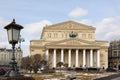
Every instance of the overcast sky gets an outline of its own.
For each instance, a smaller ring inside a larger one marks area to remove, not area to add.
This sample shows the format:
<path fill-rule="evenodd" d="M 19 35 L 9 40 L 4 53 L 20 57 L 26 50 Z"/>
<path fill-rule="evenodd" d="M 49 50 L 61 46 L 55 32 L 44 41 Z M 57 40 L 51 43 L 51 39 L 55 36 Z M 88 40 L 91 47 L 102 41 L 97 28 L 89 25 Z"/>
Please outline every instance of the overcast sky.
<path fill-rule="evenodd" d="M 96 28 L 96 39 L 99 40 L 103 40 L 107 41 L 116 40 L 120 39 L 120 0 L 0 0 L 0 34 L 1 32 L 0 39 L 0 48 L 11 48 L 11 45 L 8 43 L 7 38 L 7 34 L 6 30 L 3 29 L 4 26 L 11 22 L 14 17 L 15 19 L 17 24 L 24 26 L 24 29 L 20 31 L 22 36 L 25 40 L 26 41 L 22 43 L 23 55 L 25 56 L 29 55 L 29 48 L 30 40 L 36 40 L 40 39 L 40 37 L 43 26 L 47 24 L 48 25 L 54 24 L 66 21 L 71 20 L 86 24 L 92 26 Z"/>

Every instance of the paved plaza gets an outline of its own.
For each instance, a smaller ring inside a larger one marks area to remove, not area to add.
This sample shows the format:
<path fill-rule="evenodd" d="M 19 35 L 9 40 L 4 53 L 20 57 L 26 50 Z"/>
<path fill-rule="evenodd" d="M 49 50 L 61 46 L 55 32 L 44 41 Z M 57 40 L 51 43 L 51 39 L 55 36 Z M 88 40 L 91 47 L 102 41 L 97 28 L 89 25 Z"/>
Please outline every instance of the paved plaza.
<path fill-rule="evenodd" d="M 43 74 L 42 73 L 36 74 L 28 74 L 28 75 L 33 77 L 34 78 L 36 79 L 34 80 L 40 80 L 38 79 L 45 80 L 67 80 L 65 79 L 70 76 L 74 76 L 77 78 L 74 80 L 120 80 L 120 74 L 118 73 L 104 72 L 91 72 L 93 73 L 87 72 L 81 72 L 69 71 L 65 71 L 59 72 L 59 71 L 55 73 L 51 73 Z"/>
<path fill-rule="evenodd" d="M 120 80 L 120 73 L 114 73 L 116 74 L 112 74 L 107 76 L 101 77 L 94 79 L 92 80 Z"/>
<path fill-rule="evenodd" d="M 114 80 L 120 80 L 120 77 L 116 77 L 118 78 L 111 79 Z"/>

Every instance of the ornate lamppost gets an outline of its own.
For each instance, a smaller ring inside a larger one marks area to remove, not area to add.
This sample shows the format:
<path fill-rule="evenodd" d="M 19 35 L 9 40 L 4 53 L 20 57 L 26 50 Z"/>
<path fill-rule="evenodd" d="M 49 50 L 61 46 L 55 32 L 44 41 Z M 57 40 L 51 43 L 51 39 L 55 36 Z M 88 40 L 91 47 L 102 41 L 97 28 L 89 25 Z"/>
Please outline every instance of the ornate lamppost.
<path fill-rule="evenodd" d="M 19 59 L 18 59 L 19 71 L 21 68 L 21 63 L 23 52 L 21 46 L 21 42 L 25 42 L 25 39 L 23 37 L 22 39 L 20 34 L 18 42 L 19 44 L 18 51 L 19 49 Z"/>
<path fill-rule="evenodd" d="M 18 42 L 20 34 L 20 30 L 24 28 L 20 25 L 18 23 L 17 25 L 14 18 L 13 21 L 9 24 L 4 27 L 4 29 L 8 30 L 7 31 L 8 39 L 9 42 L 12 46 L 12 56 L 11 60 L 9 64 L 10 66 L 9 70 L 5 75 L 5 77 L 15 77 L 22 76 L 19 72 L 17 65 L 17 62 L 15 60 L 15 46 Z"/>

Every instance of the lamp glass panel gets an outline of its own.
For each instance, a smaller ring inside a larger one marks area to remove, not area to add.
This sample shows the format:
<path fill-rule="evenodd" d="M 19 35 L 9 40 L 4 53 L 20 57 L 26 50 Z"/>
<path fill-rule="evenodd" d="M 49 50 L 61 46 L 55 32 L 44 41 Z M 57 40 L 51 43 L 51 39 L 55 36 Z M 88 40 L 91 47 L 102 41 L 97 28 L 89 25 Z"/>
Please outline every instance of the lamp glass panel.
<path fill-rule="evenodd" d="M 12 41 L 12 29 L 8 29 L 8 40 L 9 42 Z"/>
<path fill-rule="evenodd" d="M 18 41 L 20 32 L 21 31 L 17 29 L 13 29 L 13 39 L 14 41 Z"/>

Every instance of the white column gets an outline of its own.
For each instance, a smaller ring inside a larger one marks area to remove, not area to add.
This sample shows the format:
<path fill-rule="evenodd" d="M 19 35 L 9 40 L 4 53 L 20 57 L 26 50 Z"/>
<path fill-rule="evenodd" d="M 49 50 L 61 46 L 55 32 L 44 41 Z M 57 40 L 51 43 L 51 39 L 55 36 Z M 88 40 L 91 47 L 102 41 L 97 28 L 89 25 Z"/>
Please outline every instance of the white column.
<path fill-rule="evenodd" d="M 78 57 L 79 59 L 78 54 L 78 48 L 76 51 L 76 61 L 75 59 L 76 62 L 75 67 L 78 67 Z"/>
<path fill-rule="evenodd" d="M 64 52 L 62 48 L 61 51 L 61 62 L 64 62 L 64 53 L 62 52 Z"/>
<path fill-rule="evenodd" d="M 68 67 L 71 67 L 71 50 L 69 48 L 68 59 Z"/>
<path fill-rule="evenodd" d="M 100 50 L 97 50 L 97 67 L 100 68 Z"/>
<path fill-rule="evenodd" d="M 54 49 L 53 58 L 53 67 L 56 67 L 56 49 Z"/>
<path fill-rule="evenodd" d="M 83 53 L 83 67 L 85 67 L 86 63 L 86 50 L 84 48 Z"/>
<path fill-rule="evenodd" d="M 47 48 L 46 52 L 45 56 L 46 54 L 46 61 L 50 60 L 49 59 L 49 50 Z"/>
<path fill-rule="evenodd" d="M 91 48 L 90 53 L 90 67 L 93 67 L 93 50 Z"/>

